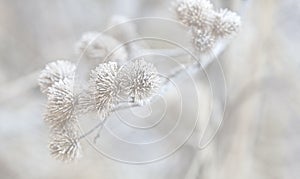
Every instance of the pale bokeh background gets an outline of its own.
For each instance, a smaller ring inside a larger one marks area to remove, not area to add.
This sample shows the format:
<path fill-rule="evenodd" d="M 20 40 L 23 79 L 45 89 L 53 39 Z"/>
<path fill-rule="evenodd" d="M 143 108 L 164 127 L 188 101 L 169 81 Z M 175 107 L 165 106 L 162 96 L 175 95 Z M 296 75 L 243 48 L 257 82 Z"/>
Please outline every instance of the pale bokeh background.
<path fill-rule="evenodd" d="M 199 77 L 195 77 L 201 95 L 198 108 L 201 112 L 200 125 L 190 140 L 179 150 L 169 158 L 153 163 L 145 165 L 133 165 L 121 163 L 108 159 L 98 153 L 84 141 L 84 157 L 76 163 L 70 164 L 64 164 L 54 160 L 50 157 L 47 149 L 48 131 L 42 119 L 42 112 L 44 111 L 45 97 L 40 94 L 36 82 L 36 72 L 43 68 L 46 63 L 58 59 L 75 59 L 74 50 L 74 45 L 83 33 L 87 31 L 100 31 L 104 29 L 110 17 L 115 14 L 121 14 L 132 18 L 136 17 L 153 16 L 173 18 L 169 8 L 171 2 L 166 0 L 88 0 L 84 1 L 60 0 L 43 0 L 39 1 L 29 0 L 0 0 L 0 161 L 0 178 L 103 178 L 107 179 L 152 178 L 162 179 L 167 178 L 189 179 L 200 178 L 227 178 L 238 179 L 245 178 L 279 179 L 283 178 L 296 179 L 300 177 L 300 122 L 299 105 L 300 101 L 298 77 L 300 68 L 299 64 L 300 30 L 300 2 L 296 0 L 249 0 L 249 6 L 243 10 L 243 27 L 239 34 L 219 57 L 224 70 L 227 88 L 227 102 L 223 125 L 214 141 L 204 150 L 200 151 L 196 149 L 199 133 L 202 129 L 201 125 L 210 113 L 209 105 L 212 101 L 207 81 Z M 213 0 L 218 7 L 228 7 L 238 11 L 241 2 L 237 0 Z M 174 39 L 186 36 L 177 32 L 169 32 L 167 27 L 137 27 L 142 31 L 160 30 L 172 34 Z M 182 93 L 188 94 L 192 85 L 187 83 L 177 83 L 183 87 Z M 166 99 L 171 100 L 169 107 L 177 106 L 176 99 L 171 103 L 176 93 L 170 93 Z M 213 65 L 207 70 L 210 75 L 217 74 Z M 190 103 L 186 108 L 194 107 L 194 103 Z M 187 96 L 186 100 L 192 99 L 193 95 Z M 133 155 L 130 150 L 127 155 Z M 187 113 L 185 118 L 190 118 Z"/>

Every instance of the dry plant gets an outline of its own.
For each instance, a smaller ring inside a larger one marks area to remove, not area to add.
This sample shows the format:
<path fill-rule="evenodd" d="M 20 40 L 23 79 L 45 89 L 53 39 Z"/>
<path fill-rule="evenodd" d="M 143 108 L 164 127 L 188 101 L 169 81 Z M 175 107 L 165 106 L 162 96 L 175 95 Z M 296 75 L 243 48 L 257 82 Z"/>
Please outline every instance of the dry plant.
<path fill-rule="evenodd" d="M 84 86 L 77 83 L 77 69 L 76 65 L 68 61 L 57 61 L 47 64 L 45 68 L 40 74 L 39 83 L 42 93 L 46 94 L 48 100 L 44 119 L 50 130 L 50 140 L 49 147 L 51 155 L 59 160 L 66 161 L 73 161 L 78 158 L 81 154 L 80 140 L 86 137 L 97 129 L 101 128 L 112 112 L 122 109 L 148 104 L 155 100 L 155 95 L 163 93 L 167 89 L 170 79 L 179 78 L 184 70 L 201 70 L 199 63 L 191 63 L 186 69 L 174 70 L 170 72 L 169 79 L 162 79 L 154 65 L 146 61 L 142 58 L 137 58 L 133 60 L 129 60 L 133 52 L 122 46 L 116 51 L 112 48 L 120 44 L 117 38 L 106 34 L 95 32 L 85 33 L 77 44 L 77 51 L 79 55 L 83 54 L 88 59 L 97 59 L 101 62 L 90 71 L 89 76 L 88 84 Z M 219 53 L 213 50 L 221 45 L 221 52 L 224 47 L 222 40 L 233 37 L 238 31 L 241 25 L 240 17 L 235 13 L 227 9 L 216 10 L 211 2 L 207 0 L 177 0 L 172 6 L 179 22 L 186 26 L 186 33 L 191 34 L 191 42 L 194 48 L 193 50 L 199 54 Z M 89 131 L 83 134 L 80 133 L 78 121 L 79 116 L 88 113 L 96 113 L 99 118 L 99 123 Z M 203 69 L 215 59 L 213 55 L 205 62 L 201 62 Z M 174 49 L 164 50 L 160 51 L 172 56 L 179 53 L 169 53 Z M 151 52 L 152 49 L 145 49 Z"/>

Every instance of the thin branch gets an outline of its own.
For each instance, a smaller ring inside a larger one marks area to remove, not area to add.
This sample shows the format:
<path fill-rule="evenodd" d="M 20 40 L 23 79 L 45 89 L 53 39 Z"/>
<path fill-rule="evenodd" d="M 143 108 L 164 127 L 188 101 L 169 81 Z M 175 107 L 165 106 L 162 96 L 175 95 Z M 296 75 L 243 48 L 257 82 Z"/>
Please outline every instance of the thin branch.
<path fill-rule="evenodd" d="M 105 123 L 106 122 L 108 118 L 106 117 L 105 119 L 101 121 L 97 124 L 91 129 L 87 132 L 80 136 L 79 139 L 85 138 L 87 136 L 91 134 L 96 130 L 101 127 L 102 128 Z M 140 104 L 132 103 L 134 104 L 130 104 L 120 105 L 113 109 L 111 112 L 116 112 L 114 111 L 122 110 L 134 107 L 136 107 L 140 106 Z"/>
<path fill-rule="evenodd" d="M 107 119 L 106 117 L 105 119 L 101 121 L 91 129 L 87 132 L 82 135 L 78 138 L 79 140 L 84 138 L 92 133 L 97 129 L 102 126 L 103 126 Z"/>
<path fill-rule="evenodd" d="M 95 144 L 96 144 L 98 139 L 99 139 L 104 125 L 101 125 L 101 126 L 98 131 L 96 136 L 95 136 L 93 141 L 94 143 Z"/>
<path fill-rule="evenodd" d="M 164 82 L 159 93 L 161 95 L 165 93 L 169 88 L 170 87 L 172 82 L 178 79 L 179 81 L 180 77 L 182 77 L 184 73 L 188 72 L 193 73 L 198 72 L 200 68 L 200 70 L 205 70 L 210 64 L 216 60 L 217 60 L 217 56 L 224 50 L 227 45 L 227 42 L 218 44 L 215 49 L 211 50 L 212 56 L 211 54 L 210 58 L 202 59 L 201 63 L 198 61 L 191 64 L 185 68 L 181 68 L 176 70 L 170 74 Z M 116 108 L 111 111 L 111 112 L 115 112 L 115 111 L 127 109 L 129 108 L 141 106 L 141 104 L 134 103 L 131 101 L 122 101 Z M 99 128 L 103 126 L 105 121 L 108 119 L 106 118 L 102 121 L 101 121 L 95 126 L 87 132 L 80 137 L 78 138 L 81 139 L 89 135 Z M 168 49 L 164 49 L 164 50 L 159 52 L 160 53 L 166 53 L 170 55 L 179 55 L 180 53 L 175 51 L 183 51 L 179 49 L 175 50 L 173 49 L 166 50 Z M 152 102 L 158 99 L 159 98 L 155 98 L 150 101 Z M 156 49 L 156 50 L 158 54 L 159 49 Z"/>

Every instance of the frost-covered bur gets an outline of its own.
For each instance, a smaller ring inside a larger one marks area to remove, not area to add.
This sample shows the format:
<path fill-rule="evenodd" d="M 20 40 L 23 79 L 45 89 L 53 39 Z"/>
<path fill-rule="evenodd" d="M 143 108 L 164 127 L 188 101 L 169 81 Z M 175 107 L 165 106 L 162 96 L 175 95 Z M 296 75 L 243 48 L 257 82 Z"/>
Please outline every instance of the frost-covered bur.
<path fill-rule="evenodd" d="M 158 89 L 160 84 L 160 79 L 157 71 L 153 64 L 144 61 L 139 59 L 134 61 L 129 62 L 125 65 L 120 68 L 115 62 L 111 62 L 99 64 L 100 65 L 90 72 L 89 88 L 87 91 L 79 96 L 79 107 L 83 113 L 96 111 L 102 119 L 108 116 L 115 106 L 119 103 L 121 98 L 125 96 L 129 98 L 131 102 L 142 104 L 148 101 L 154 96 Z"/>
<path fill-rule="evenodd" d="M 56 82 L 50 87 L 49 86 L 48 95 L 47 110 L 45 115 L 44 116 L 45 121 L 50 127 L 50 129 L 55 129 L 62 128 L 69 123 L 76 122 L 77 120 L 76 116 L 74 112 L 76 98 L 75 100 L 73 85 L 74 87 L 74 81 L 72 80 L 67 79 L 63 79 Z"/>
<path fill-rule="evenodd" d="M 174 5 L 174 7 L 178 20 L 190 28 L 192 33 L 192 42 L 196 50 L 202 53 L 206 53 L 215 46 L 217 42 L 223 38 L 227 38 L 231 37 L 239 31 L 241 24 L 240 17 L 235 13 L 227 9 L 222 9 L 216 12 L 212 4 L 209 0 L 178 0 Z"/>
<path fill-rule="evenodd" d="M 120 91 L 120 83 L 117 76 L 118 72 L 118 67 L 117 63 L 113 62 L 107 62 L 109 63 L 105 63 L 101 64 L 93 70 L 91 71 L 89 83 L 90 87 L 89 88 L 89 94 L 90 100 L 91 101 L 87 100 L 85 101 L 89 103 L 91 102 L 94 107 L 98 113 L 102 118 L 106 117 L 117 102 Z M 86 105 L 89 106 L 89 104 Z"/>
<path fill-rule="evenodd" d="M 59 160 L 67 162 L 69 161 L 73 161 L 80 157 L 81 155 L 81 147 L 79 141 L 78 134 L 75 130 L 65 129 L 67 130 L 57 131 L 53 132 L 50 137 L 49 148 L 51 156 Z"/>
<path fill-rule="evenodd" d="M 123 62 L 127 59 L 128 55 L 126 50 L 124 46 L 117 40 L 111 36 L 96 32 L 88 32 L 84 34 L 83 35 L 79 41 L 76 46 L 76 50 L 78 54 L 82 54 L 86 56 L 87 58 L 100 60 L 102 62 L 112 61 Z"/>
<path fill-rule="evenodd" d="M 78 122 L 77 117 L 75 113 L 76 97 L 74 91 L 74 81 L 76 66 L 70 62 L 66 61 L 57 61 L 51 63 L 47 65 L 45 69 L 41 72 L 39 80 L 39 84 L 43 93 L 47 94 L 47 100 L 46 112 L 44 116 L 45 123 L 49 126 L 51 135 L 50 140 L 49 148 L 51 155 L 60 160 L 65 161 L 71 161 L 76 159 L 79 155 L 79 151 L 80 147 L 77 134 L 78 128 Z"/>
<path fill-rule="evenodd" d="M 142 59 L 137 59 L 139 60 L 130 61 L 129 63 L 122 67 L 120 71 L 121 81 L 122 79 L 122 84 L 126 92 L 133 101 L 136 102 L 143 104 L 144 102 L 148 102 L 156 93 L 158 89 L 160 86 L 160 81 L 161 81 L 157 70 L 152 63 L 148 63 Z"/>
<path fill-rule="evenodd" d="M 231 11 L 227 9 L 221 9 L 220 11 L 216 13 L 215 19 L 213 25 L 213 33 L 217 36 L 225 38 L 230 37 L 238 32 L 240 28 L 241 24 L 241 18 L 236 13 Z"/>
<path fill-rule="evenodd" d="M 177 17 L 182 23 L 190 27 L 195 27 L 203 29 L 209 28 L 213 22 L 214 18 L 213 16 L 214 16 L 213 6 L 211 2 L 207 0 L 178 0 L 178 1 L 174 3 L 174 6 Z"/>
<path fill-rule="evenodd" d="M 38 82 L 42 93 L 47 94 L 48 92 L 48 88 L 51 87 L 54 83 L 59 81 L 60 80 L 66 79 L 73 80 L 75 75 L 76 66 L 72 63 L 68 61 L 58 60 L 59 61 L 52 62 L 46 65 L 45 69 L 41 71 Z"/>
<path fill-rule="evenodd" d="M 51 87 L 49 88 L 48 97 L 47 110 L 45 116 L 45 121 L 49 125 L 51 133 L 49 148 L 51 155 L 55 158 L 62 161 L 72 161 L 76 159 L 80 156 L 80 144 L 78 138 L 78 122 L 77 117 L 74 110 L 76 100 L 73 89 L 74 84 L 73 80 L 64 79 L 57 82 Z"/>

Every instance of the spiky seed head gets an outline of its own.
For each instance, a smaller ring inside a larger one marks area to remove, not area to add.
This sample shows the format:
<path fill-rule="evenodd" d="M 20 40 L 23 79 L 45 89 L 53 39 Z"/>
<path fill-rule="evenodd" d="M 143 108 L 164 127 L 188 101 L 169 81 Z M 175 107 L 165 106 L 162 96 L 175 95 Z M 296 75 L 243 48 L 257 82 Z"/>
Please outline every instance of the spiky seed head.
<path fill-rule="evenodd" d="M 130 61 L 130 62 L 121 68 L 120 75 L 122 80 L 122 84 L 125 89 L 129 95 L 129 97 L 133 99 L 136 102 L 142 103 L 148 101 L 155 95 L 157 91 L 160 86 L 160 78 L 157 70 L 154 66 L 153 64 L 147 62 L 142 59 L 136 59 L 138 60 Z"/>
<path fill-rule="evenodd" d="M 97 32 L 88 32 L 84 34 L 83 35 L 79 41 L 76 46 L 77 53 L 79 54 L 83 54 L 90 59 L 96 59 L 101 61 L 102 63 L 110 60 L 120 62 L 122 62 L 127 59 L 128 56 L 127 51 L 123 45 L 117 40 L 111 36 L 107 35 Z"/>
<path fill-rule="evenodd" d="M 211 2 L 207 0 L 177 0 L 177 2 L 173 4 L 178 20 L 180 21 L 187 26 L 191 27 L 195 27 L 201 29 L 210 29 L 214 18 L 214 15 L 213 6 Z"/>
<path fill-rule="evenodd" d="M 44 116 L 45 122 L 49 125 L 51 129 L 60 128 L 61 128 L 67 124 L 67 123 L 71 123 L 77 120 L 76 116 L 74 112 L 75 106 L 75 98 L 73 89 L 74 81 L 68 79 L 64 79 L 54 83 L 51 87 L 49 87 L 48 97 L 47 108 L 46 114 Z"/>
<path fill-rule="evenodd" d="M 195 49 L 202 53 L 206 53 L 210 50 L 211 50 L 214 45 L 215 45 L 216 41 L 216 39 L 214 35 L 212 35 L 212 33 L 208 31 L 203 31 L 198 29 L 194 29 L 192 30 L 193 40 L 192 39 L 193 43 Z"/>
<path fill-rule="evenodd" d="M 61 60 L 57 60 L 59 61 L 52 62 L 46 65 L 45 70 L 44 68 L 41 72 L 38 80 L 41 92 L 45 94 L 49 93 L 48 92 L 48 88 L 52 86 L 54 83 L 64 79 L 68 79 L 70 80 L 74 79 L 76 67 L 75 64 L 71 63 L 72 62 Z"/>
<path fill-rule="evenodd" d="M 65 162 L 69 162 L 73 161 L 77 159 L 81 156 L 81 146 L 79 142 L 78 133 L 77 131 L 71 130 L 65 129 L 67 130 L 55 131 L 53 132 L 50 137 L 49 147 L 50 153 L 54 158 Z"/>
<path fill-rule="evenodd" d="M 238 32 L 240 28 L 241 24 L 241 18 L 236 13 L 231 11 L 227 9 L 221 9 L 216 15 L 213 25 L 213 33 L 218 36 L 223 37 L 223 38 L 230 37 Z"/>
<path fill-rule="evenodd" d="M 91 71 L 90 78 L 90 93 L 91 99 L 93 102 L 95 106 L 95 108 L 100 115 L 101 117 L 105 117 L 110 111 L 114 106 L 118 98 L 118 96 L 120 92 L 120 84 L 117 78 L 118 71 L 118 67 L 117 63 L 113 62 L 107 62 L 109 63 L 105 63 L 101 64 L 93 70 Z"/>

